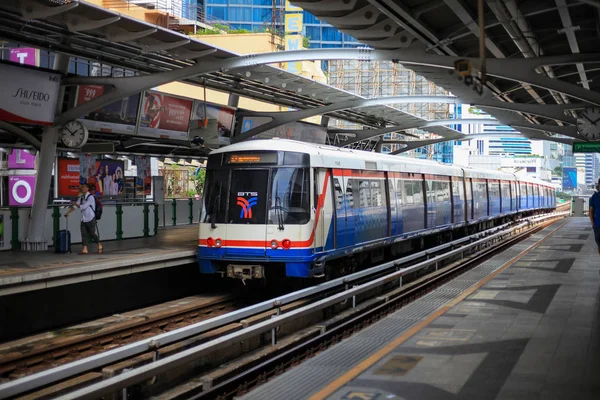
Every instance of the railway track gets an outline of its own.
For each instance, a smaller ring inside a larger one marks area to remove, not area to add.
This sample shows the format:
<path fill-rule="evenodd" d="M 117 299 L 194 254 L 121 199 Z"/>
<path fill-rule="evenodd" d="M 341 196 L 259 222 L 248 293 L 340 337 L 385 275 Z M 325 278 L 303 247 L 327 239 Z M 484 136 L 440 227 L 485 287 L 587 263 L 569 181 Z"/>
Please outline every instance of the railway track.
<path fill-rule="evenodd" d="M 136 341 L 170 331 L 232 311 L 235 307 L 234 295 L 226 294 L 214 294 L 216 295 L 193 296 L 134 311 L 119 314 L 64 329 L 33 336 L 0 345 L 0 383 L 20 378 L 42 371 L 65 364 Z"/>
<path fill-rule="evenodd" d="M 247 389 L 247 382 L 257 383 L 284 366 L 298 361 L 300 354 L 307 356 L 325 346 L 331 333 L 357 319 L 368 321 L 373 319 L 364 317 L 376 309 L 407 301 L 473 264 L 503 247 L 511 244 L 564 214 L 558 213 L 550 217 L 530 217 L 515 225 L 511 224 L 497 228 L 335 280 L 229 313 L 223 307 L 216 317 L 184 326 L 189 320 L 172 325 L 175 330 L 155 336 L 152 330 L 137 328 L 137 340 L 124 346 L 110 350 L 110 342 L 104 352 L 75 362 L 65 363 L 47 371 L 37 373 L 0 386 L 0 398 L 28 393 L 24 398 L 38 398 L 66 393 L 65 398 L 94 398 L 129 387 L 128 397 L 184 398 L 197 395 L 209 398 L 214 395 L 228 398 Z M 305 346 L 319 340 L 318 346 L 297 354 L 283 364 L 275 360 L 301 346 Z M 255 372 L 260 365 L 258 376 L 248 378 L 243 371 Z M 94 347 L 80 344 L 80 348 L 94 351 Z M 19 377 L 18 369 L 13 369 L 12 377 Z M 275 362 L 273 371 L 264 365 Z M 96 338 L 85 343 L 102 343 Z M 220 388 L 218 392 L 211 389 L 216 385 Z M 350 325 L 355 329 L 363 323 Z M 83 386 L 82 390 L 66 394 Z M 129 331 L 136 331 L 134 326 Z"/>

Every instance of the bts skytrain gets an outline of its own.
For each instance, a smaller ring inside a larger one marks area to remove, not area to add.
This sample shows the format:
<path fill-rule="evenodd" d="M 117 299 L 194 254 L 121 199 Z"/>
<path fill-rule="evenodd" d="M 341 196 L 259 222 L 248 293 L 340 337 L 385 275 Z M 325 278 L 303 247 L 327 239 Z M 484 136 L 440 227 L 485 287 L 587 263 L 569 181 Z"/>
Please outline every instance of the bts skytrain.
<path fill-rule="evenodd" d="M 368 260 L 375 261 L 387 252 L 400 253 L 409 242 L 414 248 L 435 233 L 438 238 L 450 232 L 470 232 L 516 216 L 556 208 L 555 189 L 545 181 L 519 178 L 512 174 L 467 168 L 396 156 L 279 139 L 248 141 L 213 151 L 208 158 L 204 202 L 199 228 L 198 259 L 201 273 L 248 279 L 268 277 L 289 277 L 312 278 Z"/>

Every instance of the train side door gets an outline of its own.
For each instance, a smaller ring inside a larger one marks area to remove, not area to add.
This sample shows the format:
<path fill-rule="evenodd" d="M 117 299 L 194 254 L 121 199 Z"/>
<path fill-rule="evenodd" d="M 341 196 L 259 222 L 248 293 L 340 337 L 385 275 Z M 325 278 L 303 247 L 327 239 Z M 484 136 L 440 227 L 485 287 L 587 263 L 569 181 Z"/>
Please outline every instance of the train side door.
<path fill-rule="evenodd" d="M 314 202 L 315 214 L 314 241 L 313 241 L 315 250 L 328 249 L 333 248 L 334 239 L 333 236 L 333 217 L 334 213 L 331 192 L 328 188 L 331 182 L 331 170 L 319 168 L 314 169 L 314 193 L 315 191 Z"/>
<path fill-rule="evenodd" d="M 348 238 L 346 209 L 348 204 L 345 197 L 345 183 L 342 170 L 335 170 L 332 179 L 333 201 L 335 209 L 335 224 L 334 228 L 335 240 L 335 248 L 342 248 L 350 245 Z"/>

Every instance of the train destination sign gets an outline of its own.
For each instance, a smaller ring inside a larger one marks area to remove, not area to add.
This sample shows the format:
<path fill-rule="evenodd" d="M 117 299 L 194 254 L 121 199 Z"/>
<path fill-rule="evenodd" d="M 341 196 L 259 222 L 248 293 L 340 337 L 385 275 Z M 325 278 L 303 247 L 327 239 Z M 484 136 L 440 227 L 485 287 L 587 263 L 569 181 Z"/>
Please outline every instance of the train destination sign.
<path fill-rule="evenodd" d="M 574 142 L 573 145 L 573 153 L 592 153 L 599 152 L 600 154 L 600 142 Z"/>

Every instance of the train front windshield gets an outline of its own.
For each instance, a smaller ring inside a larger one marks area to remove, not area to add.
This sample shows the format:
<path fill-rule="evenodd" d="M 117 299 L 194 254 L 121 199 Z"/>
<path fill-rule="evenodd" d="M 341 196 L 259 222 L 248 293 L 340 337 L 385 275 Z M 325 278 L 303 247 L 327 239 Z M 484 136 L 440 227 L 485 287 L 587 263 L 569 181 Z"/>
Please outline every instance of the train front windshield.
<path fill-rule="evenodd" d="M 233 224 L 276 224 L 281 227 L 287 224 L 307 224 L 310 218 L 310 170 L 308 166 L 308 154 L 285 152 L 268 152 L 252 153 L 242 152 L 218 154 L 208 159 L 202 222 L 214 224 L 222 223 Z"/>

